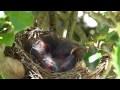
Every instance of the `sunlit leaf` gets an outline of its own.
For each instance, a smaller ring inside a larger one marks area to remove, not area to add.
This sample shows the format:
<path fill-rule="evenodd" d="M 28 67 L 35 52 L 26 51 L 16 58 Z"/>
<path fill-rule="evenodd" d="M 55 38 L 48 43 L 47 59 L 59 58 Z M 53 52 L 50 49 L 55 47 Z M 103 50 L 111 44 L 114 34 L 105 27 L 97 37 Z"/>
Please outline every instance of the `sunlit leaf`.
<path fill-rule="evenodd" d="M 84 59 L 86 65 L 89 69 L 93 71 L 94 69 L 95 71 L 95 69 L 99 63 L 102 56 L 102 52 L 101 51 L 97 51 L 97 49 L 95 53 L 95 50 L 93 53 L 90 49 L 90 51 L 88 51 L 85 55 L 83 59 Z"/>
<path fill-rule="evenodd" d="M 33 18 L 34 20 L 33 16 L 32 11 L 5 11 L 5 14 L 9 16 L 10 20 L 12 23 L 14 27 L 15 33 L 19 33 L 18 32 L 26 29 L 27 28 L 31 26 L 33 26 Z"/>
<path fill-rule="evenodd" d="M 97 53 L 89 57 L 89 63 L 92 63 L 98 59 L 102 57 L 101 53 Z"/>

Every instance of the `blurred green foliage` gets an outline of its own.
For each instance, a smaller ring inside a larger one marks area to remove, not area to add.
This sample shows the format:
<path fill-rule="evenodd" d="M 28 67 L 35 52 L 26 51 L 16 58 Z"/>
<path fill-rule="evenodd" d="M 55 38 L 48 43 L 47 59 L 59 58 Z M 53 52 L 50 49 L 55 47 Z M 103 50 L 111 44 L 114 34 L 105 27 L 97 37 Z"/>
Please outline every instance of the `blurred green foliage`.
<path fill-rule="evenodd" d="M 34 19 L 32 12 L 33 11 L 7 11 L 3 12 L 6 14 L 4 16 L 0 18 L 0 43 L 5 45 L 8 46 L 12 46 L 12 45 L 14 41 L 15 34 L 19 32 L 28 28 L 29 27 L 33 26 L 33 20 L 34 22 L 33 18 Z"/>
<path fill-rule="evenodd" d="M 2 75 L 0 75 L 0 79 L 4 79 Z"/>
<path fill-rule="evenodd" d="M 14 32 L 17 33 L 22 30 L 24 30 L 31 26 L 33 26 L 33 19 L 34 19 L 33 15 L 31 11 L 5 11 L 5 13 L 9 18 L 9 19 L 12 23 L 14 28 Z"/>
<path fill-rule="evenodd" d="M 120 19 L 119 21 L 120 16 L 120 12 L 118 11 L 114 12 L 110 11 L 104 12 L 99 11 L 98 13 L 91 11 L 84 11 L 82 16 L 80 17 L 78 17 L 77 11 L 73 12 L 75 11 L 4 11 L 5 15 L 4 16 L 0 18 L 0 44 L 7 46 L 12 46 L 12 45 L 14 41 L 15 35 L 19 32 L 35 25 L 37 19 L 37 25 L 40 29 L 45 30 L 50 30 L 48 29 L 55 30 L 62 38 L 64 35 L 64 38 L 69 38 L 75 41 L 79 44 L 81 43 L 85 45 L 85 46 L 89 48 L 88 51 L 83 58 L 86 65 L 91 71 L 95 70 L 101 59 L 105 54 L 105 53 L 109 53 L 109 56 L 112 57 L 112 63 L 115 69 L 116 70 L 114 70 L 120 79 L 120 36 Z M 91 17 L 97 21 L 98 25 L 99 26 L 94 27 L 94 28 L 86 26 L 83 19 L 85 14 L 88 14 L 90 18 Z M 89 62 L 91 58 L 93 55 L 96 57 L 91 64 L 91 62 Z M 68 33 L 68 29 L 69 31 L 71 33 Z M 67 31 L 66 33 L 64 32 Z M 111 30 L 112 28 L 112 32 Z"/>

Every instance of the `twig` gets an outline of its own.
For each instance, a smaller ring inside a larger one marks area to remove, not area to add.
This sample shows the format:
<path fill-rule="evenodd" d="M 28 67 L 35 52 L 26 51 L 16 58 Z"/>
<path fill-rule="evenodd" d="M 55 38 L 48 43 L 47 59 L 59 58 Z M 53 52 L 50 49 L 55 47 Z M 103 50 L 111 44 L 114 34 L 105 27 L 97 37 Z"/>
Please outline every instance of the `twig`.
<path fill-rule="evenodd" d="M 88 38 L 86 37 L 85 33 L 82 29 L 79 24 L 77 26 L 76 24 L 75 31 L 76 35 L 77 34 L 80 39 L 80 42 L 83 43 L 87 42 Z"/>
<path fill-rule="evenodd" d="M 30 75 L 28 75 L 32 78 L 30 79 L 44 79 L 41 75 L 36 73 L 36 72 L 32 70 L 28 72 L 30 72 Z"/>

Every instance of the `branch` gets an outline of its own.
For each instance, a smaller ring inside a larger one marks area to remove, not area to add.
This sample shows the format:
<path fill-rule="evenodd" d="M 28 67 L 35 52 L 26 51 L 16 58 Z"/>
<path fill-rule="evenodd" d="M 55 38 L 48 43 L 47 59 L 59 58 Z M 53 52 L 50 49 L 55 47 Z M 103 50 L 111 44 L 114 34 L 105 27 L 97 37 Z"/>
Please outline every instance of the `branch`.
<path fill-rule="evenodd" d="M 77 24 L 75 28 L 75 31 L 77 35 L 78 35 L 81 40 L 81 43 L 84 43 L 88 41 L 88 39 L 85 34 L 85 32 L 81 29 L 80 24 Z"/>
<path fill-rule="evenodd" d="M 34 24 L 35 28 L 36 26 L 45 31 L 48 31 L 49 29 L 49 11 L 33 11 L 34 19 Z"/>
<path fill-rule="evenodd" d="M 63 21 L 67 19 L 65 18 L 68 16 L 65 16 L 69 13 L 67 11 L 65 15 L 62 11 L 56 11 L 59 19 L 62 19 Z"/>
<path fill-rule="evenodd" d="M 57 15 L 55 11 L 49 11 L 50 24 L 49 25 L 49 30 L 53 30 L 55 33 L 57 30 Z"/>
<path fill-rule="evenodd" d="M 70 13 L 69 22 L 67 34 L 67 38 L 71 40 L 72 38 L 73 32 L 76 25 L 76 20 L 78 12 L 77 11 L 73 11 Z"/>

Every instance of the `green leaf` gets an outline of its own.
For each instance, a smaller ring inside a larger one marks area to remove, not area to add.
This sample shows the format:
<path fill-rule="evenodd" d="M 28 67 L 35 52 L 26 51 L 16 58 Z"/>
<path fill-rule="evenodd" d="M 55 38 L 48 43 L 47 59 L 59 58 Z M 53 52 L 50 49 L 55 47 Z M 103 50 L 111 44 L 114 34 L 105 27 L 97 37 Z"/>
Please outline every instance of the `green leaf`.
<path fill-rule="evenodd" d="M 93 53 L 91 50 L 89 51 L 85 54 L 84 58 L 83 58 L 86 65 L 90 70 L 94 71 L 97 66 L 99 63 L 102 56 L 102 52 L 100 51 L 95 51 L 97 52 L 93 51 Z"/>
<path fill-rule="evenodd" d="M 98 27 L 98 29 L 101 35 L 102 34 L 107 34 L 109 30 L 109 27 L 106 25 L 100 24 Z"/>
<path fill-rule="evenodd" d="M 15 38 L 14 32 L 11 32 L 7 33 L 1 33 L 0 36 L 1 40 L 0 38 L 0 43 L 5 45 L 8 46 L 12 46 L 12 45 L 14 41 L 14 36 Z"/>
<path fill-rule="evenodd" d="M 111 32 L 107 35 L 107 36 L 106 40 L 111 41 L 116 41 L 117 42 L 119 38 L 119 36 L 117 32 L 113 31 Z"/>
<path fill-rule="evenodd" d="M 33 22 L 34 18 L 32 12 L 33 11 L 5 11 L 5 14 L 9 16 L 10 20 L 12 23 L 13 24 L 15 33 L 19 33 L 18 32 L 26 29 L 31 26 L 33 26 Z"/>
<path fill-rule="evenodd" d="M 1 18 L 0 19 L 0 29 L 2 27 L 5 22 L 5 19 Z"/>
<path fill-rule="evenodd" d="M 4 79 L 2 75 L 0 75 L 0 79 Z"/>
<path fill-rule="evenodd" d="M 79 41 L 80 41 L 80 37 L 78 36 L 76 32 L 73 32 L 73 36 L 74 40 Z"/>
<path fill-rule="evenodd" d="M 113 65 L 115 69 L 114 68 L 114 72 L 118 75 L 119 80 L 120 78 L 120 39 L 119 42 L 118 42 L 116 47 L 114 47 L 115 54 L 114 52 L 113 57 Z"/>
<path fill-rule="evenodd" d="M 106 39 L 109 29 L 110 28 L 106 25 L 100 24 L 99 25 L 97 28 L 97 29 L 99 33 L 99 35 L 97 37 L 98 40 L 105 39 Z"/>

